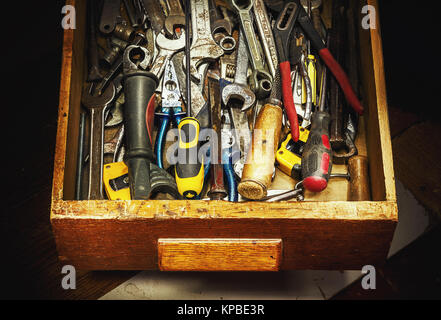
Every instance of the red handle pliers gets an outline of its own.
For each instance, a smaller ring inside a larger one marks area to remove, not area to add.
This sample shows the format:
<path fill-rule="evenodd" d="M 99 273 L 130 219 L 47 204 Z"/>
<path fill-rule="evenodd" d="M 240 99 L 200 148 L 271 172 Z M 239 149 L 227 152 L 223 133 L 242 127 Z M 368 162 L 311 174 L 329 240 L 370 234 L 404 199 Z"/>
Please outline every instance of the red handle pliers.
<path fill-rule="evenodd" d="M 298 1 L 292 1 L 287 3 L 277 19 L 274 31 L 274 35 L 279 55 L 282 84 L 283 100 L 290 125 L 291 125 L 292 137 L 295 142 L 299 139 L 299 130 L 297 114 L 294 103 L 292 94 L 291 77 L 291 68 L 289 60 L 289 46 L 291 38 L 291 34 L 295 24 L 298 21 L 301 27 L 311 42 L 312 46 L 318 51 L 321 58 L 334 76 L 342 89 L 348 102 L 358 114 L 362 115 L 364 110 L 350 83 L 347 75 L 328 49 L 326 47 L 319 34 L 315 29 L 311 19 L 303 7 Z"/>
<path fill-rule="evenodd" d="M 294 103 L 291 81 L 291 64 L 289 60 L 289 45 L 291 37 L 291 34 L 294 28 L 298 15 L 299 15 L 298 4 L 294 2 L 287 3 L 277 19 L 273 32 L 279 57 L 279 63 L 282 86 L 283 102 L 290 125 L 292 138 L 296 143 L 299 139 L 299 126 L 297 112 Z"/>

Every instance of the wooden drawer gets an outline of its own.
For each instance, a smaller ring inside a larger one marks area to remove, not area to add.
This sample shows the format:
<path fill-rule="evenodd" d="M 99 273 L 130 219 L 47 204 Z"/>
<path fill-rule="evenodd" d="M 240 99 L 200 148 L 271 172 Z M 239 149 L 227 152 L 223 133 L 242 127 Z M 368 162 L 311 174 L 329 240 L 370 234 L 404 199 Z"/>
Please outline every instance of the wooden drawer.
<path fill-rule="evenodd" d="M 386 258 L 398 219 L 384 73 L 381 38 L 377 15 L 377 29 L 366 30 L 360 29 L 364 105 L 366 109 L 357 143 L 360 153 L 368 156 L 372 201 L 362 202 L 349 202 L 339 182 L 332 182 L 327 191 L 320 195 L 310 195 L 305 202 L 259 203 L 234 203 L 215 201 L 74 201 L 74 193 L 82 83 L 86 75 L 85 22 L 86 1 L 68 1 L 77 8 L 77 30 L 65 30 L 63 60 L 51 214 L 51 221 L 60 259 L 81 269 L 90 270 L 147 270 L 151 269 L 172 270 L 226 271 L 230 270 L 257 271 L 300 269 L 358 269 L 367 264 L 381 264 Z M 374 6 L 378 9 L 377 0 L 368 0 Z"/>

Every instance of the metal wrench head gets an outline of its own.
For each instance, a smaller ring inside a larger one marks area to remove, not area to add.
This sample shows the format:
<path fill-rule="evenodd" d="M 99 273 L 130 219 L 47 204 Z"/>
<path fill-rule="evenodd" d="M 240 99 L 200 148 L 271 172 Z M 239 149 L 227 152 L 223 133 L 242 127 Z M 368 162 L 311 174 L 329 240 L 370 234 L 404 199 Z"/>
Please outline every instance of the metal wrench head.
<path fill-rule="evenodd" d="M 190 66 L 184 66 L 190 69 L 191 76 L 198 82 L 202 81 L 198 69 L 202 64 L 214 61 L 221 57 L 224 53 L 224 51 L 214 40 L 211 33 L 211 26 L 209 4 L 207 0 L 191 0 L 191 12 L 193 33 L 192 36 L 193 39 L 190 48 Z"/>
<path fill-rule="evenodd" d="M 93 95 L 93 84 L 91 84 L 84 89 L 82 95 L 82 102 L 85 107 L 89 109 L 99 108 L 103 108 L 103 106 L 106 106 L 114 99 L 116 91 L 115 87 L 112 82 L 101 95 Z"/>
<path fill-rule="evenodd" d="M 185 48 L 185 32 L 183 31 L 181 35 L 178 39 L 167 39 L 165 35 L 161 33 L 157 35 L 156 40 L 156 45 L 158 49 L 163 50 L 175 52 L 179 51 Z"/>
<path fill-rule="evenodd" d="M 262 99 L 267 98 L 270 94 L 272 90 L 273 84 L 273 79 L 271 75 L 267 72 L 266 71 L 254 70 L 250 78 L 250 86 L 258 98 L 258 99 Z"/>
<path fill-rule="evenodd" d="M 223 89 L 222 94 L 222 98 L 224 105 L 228 105 L 231 99 L 235 99 L 241 101 L 242 104 L 241 111 L 244 112 L 254 107 L 256 100 L 256 96 L 252 90 L 240 84 L 233 83 L 228 85 Z"/>
<path fill-rule="evenodd" d="M 127 47 L 124 53 L 123 62 L 123 68 L 125 73 L 132 71 L 141 70 L 146 70 L 150 64 L 152 59 L 149 51 L 145 48 L 141 46 L 136 45 L 132 45 Z"/>
<path fill-rule="evenodd" d="M 182 7 L 180 0 L 167 0 L 166 3 L 167 3 L 168 11 L 168 15 L 165 19 L 164 28 L 166 32 L 169 36 L 174 36 L 176 27 L 185 27 L 186 23 L 185 14 Z"/>
<path fill-rule="evenodd" d="M 231 4 L 235 9 L 239 11 L 243 10 L 247 11 L 251 9 L 253 7 L 254 3 L 255 0 L 230 0 Z"/>
<path fill-rule="evenodd" d="M 185 27 L 185 16 L 175 15 L 170 16 L 170 15 L 166 17 L 165 21 L 164 28 L 168 35 L 174 35 L 175 29 L 177 27 Z"/>

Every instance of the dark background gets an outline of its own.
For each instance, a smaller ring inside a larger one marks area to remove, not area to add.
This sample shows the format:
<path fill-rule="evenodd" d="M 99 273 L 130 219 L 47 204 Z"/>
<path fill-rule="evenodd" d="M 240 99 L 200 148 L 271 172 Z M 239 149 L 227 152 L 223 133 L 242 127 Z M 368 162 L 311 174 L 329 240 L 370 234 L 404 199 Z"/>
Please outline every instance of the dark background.
<path fill-rule="evenodd" d="M 61 26 L 63 1 L 32 1 L 26 2 L 16 1 L 12 6 L 4 9 L 2 17 L 11 17 L 13 21 L 3 19 L 2 38 L 2 72 L 4 80 L 2 84 L 3 136 L 3 157 L 5 161 L 3 179 L 3 206 L 1 217 L 1 277 L 0 298 L 67 298 L 57 295 L 61 270 L 57 266 L 55 247 L 51 234 L 49 219 L 50 197 L 56 132 L 63 32 Z M 412 113 L 422 119 L 439 121 L 438 115 L 440 86 L 439 77 L 440 56 L 436 52 L 439 35 L 434 26 L 439 23 L 438 13 L 434 7 L 400 0 L 380 0 L 380 18 L 382 31 L 389 105 L 400 110 Z M 133 273 L 94 273 L 94 277 L 83 276 L 83 281 L 100 283 L 100 278 L 124 279 Z M 108 288 L 97 289 L 86 297 L 98 297 L 109 289 L 110 284 Z M 439 137 L 426 137 L 433 140 Z"/>

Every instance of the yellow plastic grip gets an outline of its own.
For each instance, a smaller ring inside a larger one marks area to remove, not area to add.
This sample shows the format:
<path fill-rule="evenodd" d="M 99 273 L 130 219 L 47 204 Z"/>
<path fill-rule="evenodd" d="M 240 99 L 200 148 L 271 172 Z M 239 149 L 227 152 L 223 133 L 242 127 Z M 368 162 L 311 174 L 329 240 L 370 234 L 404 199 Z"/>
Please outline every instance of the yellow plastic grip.
<path fill-rule="evenodd" d="M 200 125 L 196 118 L 184 118 L 179 124 L 179 138 L 178 163 L 175 167 L 175 177 L 179 193 L 184 197 L 188 199 L 194 199 L 201 194 L 204 184 L 204 167 L 203 160 L 199 160 L 199 141 Z"/>

